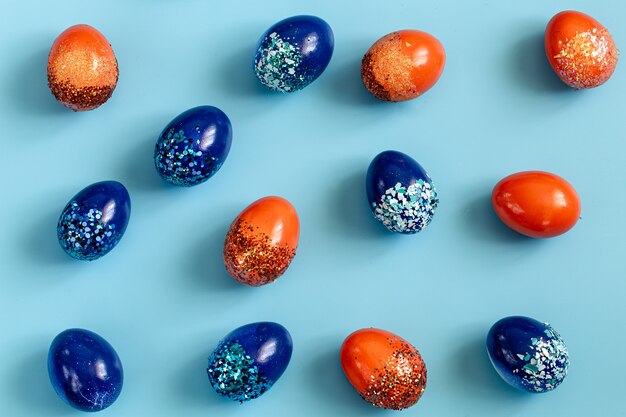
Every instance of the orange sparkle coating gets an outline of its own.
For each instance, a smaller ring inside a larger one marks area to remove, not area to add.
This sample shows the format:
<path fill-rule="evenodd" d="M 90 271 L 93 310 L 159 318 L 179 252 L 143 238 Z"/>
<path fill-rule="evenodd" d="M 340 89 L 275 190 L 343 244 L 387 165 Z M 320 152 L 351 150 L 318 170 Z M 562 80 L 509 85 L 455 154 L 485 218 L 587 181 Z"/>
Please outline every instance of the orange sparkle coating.
<path fill-rule="evenodd" d="M 295 255 L 299 238 L 299 221 L 295 208 L 286 200 L 280 197 L 271 196 L 257 200 L 242 211 L 232 224 L 225 239 L 224 248 L 224 263 L 229 274 L 241 283 L 252 286 L 260 286 L 273 282 L 285 272 Z"/>
<path fill-rule="evenodd" d="M 408 100 L 418 97 L 428 90 L 437 82 L 441 75 L 445 64 L 446 57 L 444 48 L 435 37 L 425 32 L 414 30 L 403 30 L 388 34 L 375 42 L 365 55 L 362 61 L 361 70 L 362 80 L 366 87 L 373 95 L 382 100 L 395 102 Z"/>
<path fill-rule="evenodd" d="M 369 328 L 359 330 L 348 336 L 341 347 L 340 358 L 342 367 L 349 381 L 364 399 L 376 407 L 399 410 L 412 406 L 420 399 L 426 387 L 427 375 L 426 367 L 417 349 L 399 336 L 384 330 Z"/>
<path fill-rule="evenodd" d="M 583 89 L 596 87 L 606 82 L 614 72 L 618 58 L 618 51 L 613 39 L 608 30 L 591 16 L 575 11 L 564 11 L 554 16 L 547 25 L 544 40 L 545 51 L 551 66 L 562 81 L 571 87 L 577 89 Z"/>
<path fill-rule="evenodd" d="M 97 30 L 90 26 L 81 24 L 70 27 L 57 37 L 51 48 L 48 59 L 48 84 L 55 98 L 63 105 L 75 111 L 91 110 L 105 103 L 111 96 L 117 84 L 119 74 L 117 61 L 113 51 L 107 39 Z"/>

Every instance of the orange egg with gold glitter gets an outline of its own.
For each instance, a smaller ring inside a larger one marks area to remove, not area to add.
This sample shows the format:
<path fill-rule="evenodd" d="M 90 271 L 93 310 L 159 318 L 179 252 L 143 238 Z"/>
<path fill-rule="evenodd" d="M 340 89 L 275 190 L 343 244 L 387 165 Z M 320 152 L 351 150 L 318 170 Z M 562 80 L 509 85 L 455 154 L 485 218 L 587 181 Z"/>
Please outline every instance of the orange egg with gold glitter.
<path fill-rule="evenodd" d="M 224 262 L 228 273 L 240 283 L 251 286 L 260 286 L 273 282 L 285 272 L 295 255 L 299 238 L 299 219 L 295 209 L 286 199 L 274 196 L 258 199 L 242 211 L 232 224 L 227 234 L 224 245 Z"/>
<path fill-rule="evenodd" d="M 401 410 L 412 406 L 417 403 L 424 391 L 426 386 L 427 373 L 425 364 L 418 350 L 404 339 L 388 331 L 371 328 L 357 330 L 346 338 L 341 348 L 340 355 L 341 364 L 345 374 L 350 382 L 364 400 L 379 408 Z"/>
<path fill-rule="evenodd" d="M 361 72 L 363 82 L 370 93 L 381 100 L 396 102 L 413 99 L 423 94 L 432 87 L 439 79 L 443 71 L 446 59 L 445 51 L 438 39 L 428 33 L 416 30 L 401 30 L 387 35 L 375 42 L 362 59 Z"/>
<path fill-rule="evenodd" d="M 95 109 L 105 103 L 111 96 L 117 84 L 119 74 L 117 61 L 111 46 L 105 37 L 96 29 L 88 25 L 81 24 L 70 27 L 57 37 L 49 53 L 47 74 L 49 87 L 57 100 L 65 106 L 75 111 L 83 111 Z"/>
<path fill-rule="evenodd" d="M 618 58 L 618 50 L 611 35 L 607 29 L 592 17 L 578 11 L 564 11 L 554 16 L 547 25 L 544 40 L 546 54 L 551 66 L 562 81 L 571 87 L 577 89 L 584 89 L 596 87 L 606 82 L 614 72 Z"/>

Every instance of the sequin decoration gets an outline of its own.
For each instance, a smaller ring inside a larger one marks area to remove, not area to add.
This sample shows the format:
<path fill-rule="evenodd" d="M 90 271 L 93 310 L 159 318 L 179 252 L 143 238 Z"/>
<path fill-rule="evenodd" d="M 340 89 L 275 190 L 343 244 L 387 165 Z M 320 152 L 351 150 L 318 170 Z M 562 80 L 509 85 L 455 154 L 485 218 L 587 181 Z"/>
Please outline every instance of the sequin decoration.
<path fill-rule="evenodd" d="M 315 16 L 295 16 L 279 22 L 274 25 L 263 34 L 259 40 L 254 60 L 254 68 L 255 74 L 262 84 L 273 90 L 283 92 L 294 92 L 302 89 L 318 78 L 327 66 L 331 58 L 334 46 L 334 40 L 332 31 L 326 22 Z"/>

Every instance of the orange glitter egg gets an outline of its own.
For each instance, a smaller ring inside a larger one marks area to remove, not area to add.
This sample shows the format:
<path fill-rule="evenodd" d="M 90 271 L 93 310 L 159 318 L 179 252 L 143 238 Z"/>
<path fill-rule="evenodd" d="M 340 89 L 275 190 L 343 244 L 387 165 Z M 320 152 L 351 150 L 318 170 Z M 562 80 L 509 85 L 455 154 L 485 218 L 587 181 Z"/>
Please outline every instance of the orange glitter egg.
<path fill-rule="evenodd" d="M 427 375 L 426 367 L 417 349 L 400 337 L 392 333 L 379 329 L 369 328 L 359 330 L 353 333 L 346 338 L 341 348 L 340 357 L 342 367 L 349 381 L 357 391 L 366 401 L 379 408 L 399 410 L 414 406 L 425 391 Z"/>
<path fill-rule="evenodd" d="M 272 196 L 257 200 L 242 211 L 232 224 L 225 239 L 224 248 L 224 263 L 229 274 L 239 282 L 251 286 L 260 286 L 273 282 L 285 272 L 295 255 L 299 238 L 299 220 L 295 208 L 286 200 L 280 197 Z"/>
<path fill-rule="evenodd" d="M 362 80 L 369 92 L 381 100 L 397 102 L 413 99 L 421 95 L 431 88 L 439 79 L 444 68 L 446 56 L 443 46 L 435 37 L 425 32 L 414 30 L 403 30 L 388 34 L 374 43 L 363 58 L 361 68 Z"/>
<path fill-rule="evenodd" d="M 48 83 L 52 93 L 61 104 L 75 111 L 83 111 L 95 109 L 106 102 L 111 96 L 116 86 L 119 74 L 117 61 L 111 46 L 105 37 L 97 30 L 90 26 L 82 24 L 70 27 L 57 37 L 50 51 L 48 61 Z"/>
<path fill-rule="evenodd" d="M 551 66 L 564 83 L 575 89 L 583 89 L 596 87 L 606 82 L 614 72 L 618 58 L 618 50 L 611 35 L 607 29 L 592 17 L 576 11 L 564 11 L 554 16 L 547 25 L 544 40 L 546 54 Z"/>

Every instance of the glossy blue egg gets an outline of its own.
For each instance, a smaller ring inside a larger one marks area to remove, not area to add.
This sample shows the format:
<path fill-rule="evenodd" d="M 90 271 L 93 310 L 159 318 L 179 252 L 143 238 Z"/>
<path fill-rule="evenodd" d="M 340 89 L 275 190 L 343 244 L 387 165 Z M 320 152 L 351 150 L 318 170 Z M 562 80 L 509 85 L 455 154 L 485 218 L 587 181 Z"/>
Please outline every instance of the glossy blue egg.
<path fill-rule="evenodd" d="M 374 158 L 369 167 L 366 180 L 366 189 L 368 201 L 375 218 L 391 231 L 404 234 L 414 234 L 424 229 L 431 221 L 439 202 L 434 184 L 424 169 L 412 157 L 400 152 L 391 150 L 382 152 Z"/>
<path fill-rule="evenodd" d="M 129 221 L 131 207 L 130 198 L 127 190 L 121 183 L 114 181 L 103 181 L 91 185 L 83 189 L 70 200 L 61 213 L 57 226 L 57 235 L 59 243 L 65 252 L 74 258 L 82 260 L 95 260 L 107 254 L 118 244 L 126 229 Z"/>
<path fill-rule="evenodd" d="M 56 392 L 61 399 L 77 409 L 90 412 L 103 410 L 113 404 L 120 394 L 123 384 L 123 370 L 121 362 L 113 347 L 102 337 L 90 331 L 82 329 L 68 329 L 58 335 L 53 341 L 50 347 L 48 357 L 48 371 L 51 382 Z"/>
<path fill-rule="evenodd" d="M 302 89 L 319 77 L 328 65 L 332 56 L 334 47 L 334 38 L 332 30 L 326 22 L 318 17 L 305 15 L 287 18 L 271 26 L 259 39 L 254 60 L 254 70 L 257 77 L 265 86 L 275 91 L 288 92 L 294 92 Z"/>
<path fill-rule="evenodd" d="M 242 402 L 257 398 L 271 388 L 284 372 L 288 365 L 292 354 L 292 340 L 289 331 L 279 324 L 271 322 L 258 322 L 242 326 L 232 331 L 219 342 L 218 346 L 210 356 L 207 372 L 210 382 L 217 393 L 228 399 Z"/>
<path fill-rule="evenodd" d="M 155 147 L 154 160 L 157 171 L 161 178 L 174 185 L 186 187 L 193 186 L 205 182 L 219 170 L 226 159 L 230 150 L 232 139 L 232 127 L 229 119 L 224 112 L 214 106 L 200 106 L 188 110 L 179 115 L 166 126 L 160 135 Z"/>
<path fill-rule="evenodd" d="M 568 350 L 562 338 L 549 324 L 540 322 L 531 318 L 519 316 L 515 316 L 502 319 L 494 324 L 487 335 L 487 348 L 490 359 L 498 374 L 509 384 L 516 388 L 533 393 L 539 393 L 551 391 L 559 385 L 567 375 L 569 364 Z"/>

